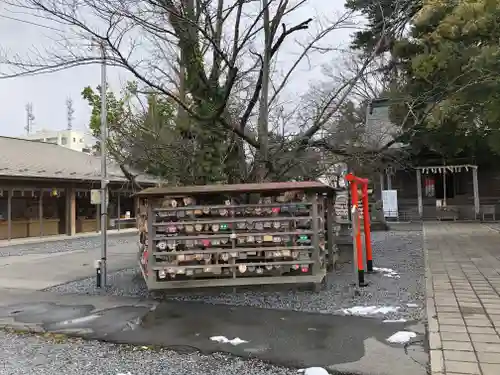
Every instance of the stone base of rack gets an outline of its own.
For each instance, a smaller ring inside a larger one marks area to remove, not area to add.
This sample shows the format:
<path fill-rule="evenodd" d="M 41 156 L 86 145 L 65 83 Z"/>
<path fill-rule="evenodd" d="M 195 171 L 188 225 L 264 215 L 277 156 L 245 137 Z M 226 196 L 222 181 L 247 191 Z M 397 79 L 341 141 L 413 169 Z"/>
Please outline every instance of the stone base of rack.
<path fill-rule="evenodd" d="M 299 285 L 310 284 L 316 292 L 326 280 L 326 271 L 321 272 L 319 275 L 295 276 L 287 276 L 261 277 L 257 276 L 253 277 L 224 278 L 216 279 L 197 279 L 173 281 L 151 281 L 144 274 L 143 268 L 140 263 L 139 265 L 149 291 L 155 291 L 181 289 L 224 287 L 245 287 L 252 286 L 273 285 L 294 284 Z"/>

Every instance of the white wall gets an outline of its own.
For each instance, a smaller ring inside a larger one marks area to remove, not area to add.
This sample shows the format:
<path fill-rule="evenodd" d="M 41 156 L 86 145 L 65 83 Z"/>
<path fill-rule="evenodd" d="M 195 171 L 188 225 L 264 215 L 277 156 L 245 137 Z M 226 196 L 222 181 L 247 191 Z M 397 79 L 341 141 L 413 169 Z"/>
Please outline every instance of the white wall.
<path fill-rule="evenodd" d="M 64 147 L 69 148 L 76 151 L 83 151 L 83 149 L 87 149 L 92 147 L 94 143 L 93 139 L 88 135 L 83 132 L 74 130 L 52 131 L 46 131 L 42 130 L 32 134 L 26 135 L 19 137 L 19 138 L 51 143 L 57 144 Z"/>

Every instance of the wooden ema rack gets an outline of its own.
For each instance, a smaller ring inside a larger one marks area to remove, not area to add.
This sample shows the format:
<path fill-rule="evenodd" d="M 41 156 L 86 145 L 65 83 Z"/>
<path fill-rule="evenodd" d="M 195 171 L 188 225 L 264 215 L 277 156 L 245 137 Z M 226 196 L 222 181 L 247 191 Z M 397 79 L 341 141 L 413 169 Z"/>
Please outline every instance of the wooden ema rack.
<path fill-rule="evenodd" d="M 310 284 L 318 291 L 328 271 L 336 263 L 337 253 L 333 238 L 333 226 L 335 189 L 318 182 L 296 182 L 292 183 L 218 185 L 147 189 L 137 194 L 139 201 L 139 224 L 140 234 L 139 265 L 149 290 L 275 284 Z M 329 207 L 331 215 L 325 214 Z"/>

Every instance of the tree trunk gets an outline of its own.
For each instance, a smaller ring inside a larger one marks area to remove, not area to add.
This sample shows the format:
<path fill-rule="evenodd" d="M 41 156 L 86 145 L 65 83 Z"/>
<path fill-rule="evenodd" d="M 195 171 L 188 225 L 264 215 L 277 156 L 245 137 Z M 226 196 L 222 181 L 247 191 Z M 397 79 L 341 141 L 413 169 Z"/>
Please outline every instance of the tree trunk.
<path fill-rule="evenodd" d="M 180 50 L 179 73 L 179 91 L 178 95 L 180 100 L 184 103 L 186 103 L 186 90 L 185 73 L 186 75 L 185 67 L 186 61 L 185 54 L 181 48 Z M 177 124 L 183 124 L 187 120 L 187 115 L 186 111 L 183 106 L 179 104 L 177 110 Z"/>
<path fill-rule="evenodd" d="M 262 60 L 263 68 L 262 66 L 263 75 L 262 86 L 259 105 L 258 128 L 258 140 L 260 148 L 257 154 L 257 165 L 256 178 L 259 183 L 266 179 L 268 172 L 267 163 L 269 159 L 269 155 L 268 153 L 269 147 L 268 132 L 269 134 L 268 123 L 268 108 L 269 94 L 270 64 L 272 43 L 271 38 L 271 27 L 268 0 L 262 0 L 263 12 L 264 44 L 265 42 L 263 61 Z"/>

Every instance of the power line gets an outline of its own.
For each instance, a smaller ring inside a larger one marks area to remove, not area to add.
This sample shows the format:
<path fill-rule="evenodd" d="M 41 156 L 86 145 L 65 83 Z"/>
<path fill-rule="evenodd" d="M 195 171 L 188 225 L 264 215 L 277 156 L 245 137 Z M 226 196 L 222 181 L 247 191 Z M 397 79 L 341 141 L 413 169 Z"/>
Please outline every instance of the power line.
<path fill-rule="evenodd" d="M 27 24 L 38 27 L 43 28 L 54 31 L 60 32 L 63 30 L 49 26 L 41 24 L 31 21 L 21 19 L 13 17 L 0 14 L 0 18 L 2 18 L 22 23 Z"/>

